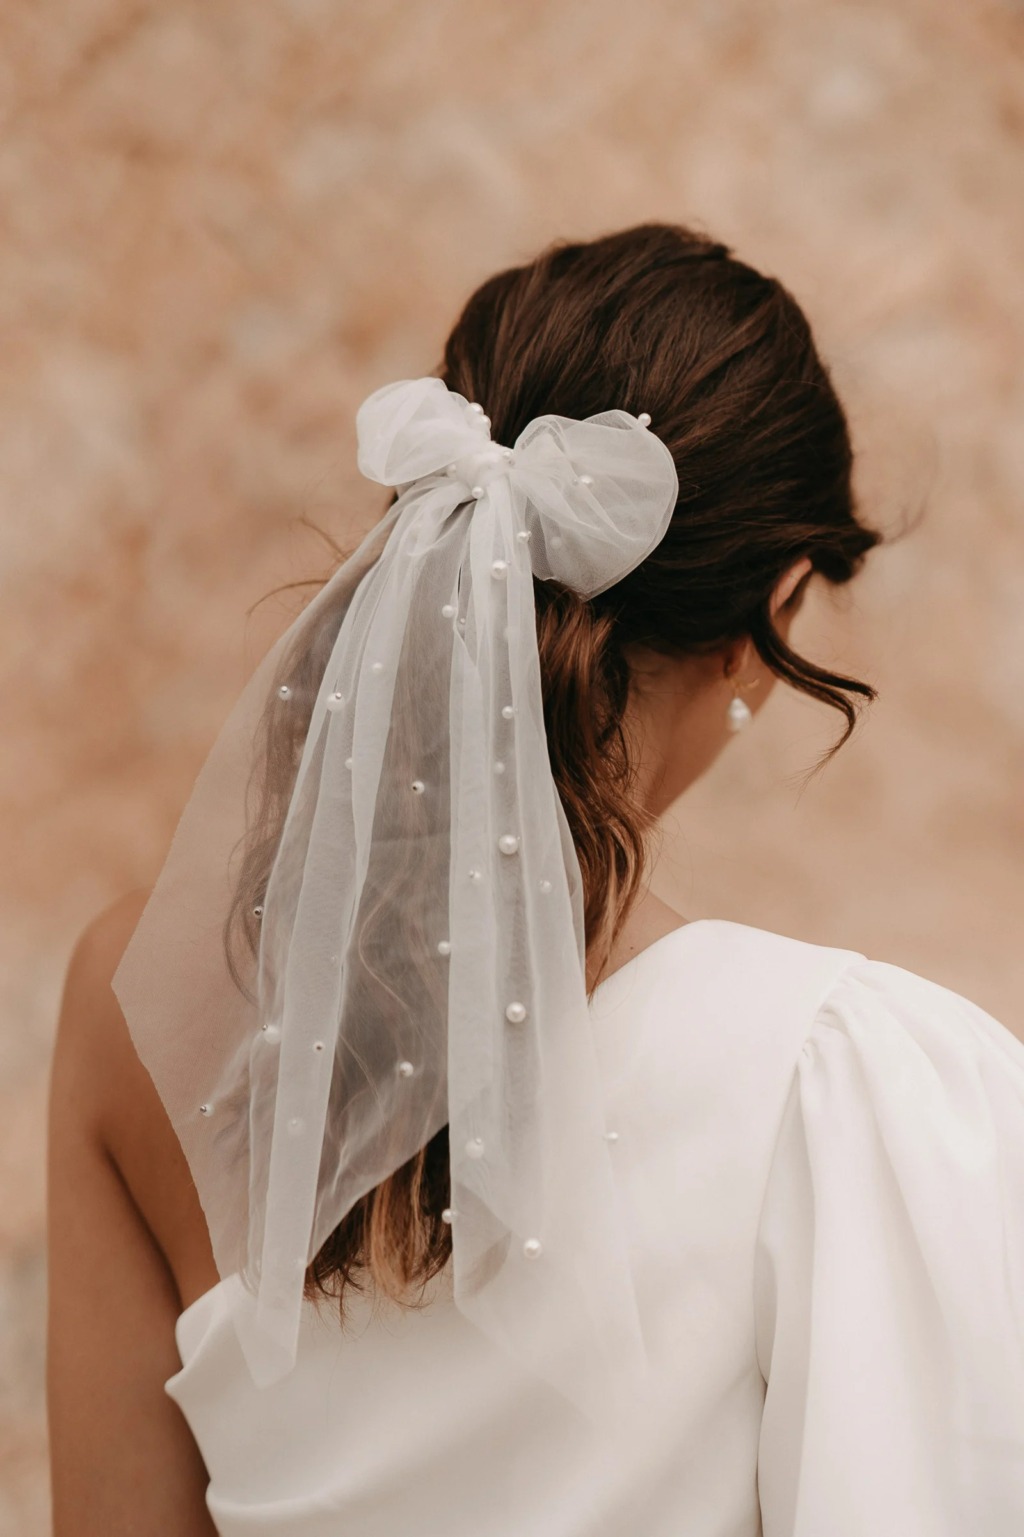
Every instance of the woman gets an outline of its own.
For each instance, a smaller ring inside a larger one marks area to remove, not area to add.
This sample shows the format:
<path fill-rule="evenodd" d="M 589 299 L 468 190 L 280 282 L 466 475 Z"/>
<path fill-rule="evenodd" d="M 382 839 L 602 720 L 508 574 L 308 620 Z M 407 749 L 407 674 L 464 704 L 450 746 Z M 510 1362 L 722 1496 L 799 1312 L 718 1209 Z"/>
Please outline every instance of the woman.
<path fill-rule="evenodd" d="M 505 1534 L 1009 1537 L 1024 1521 L 1024 1045 L 972 1004 L 900 969 L 744 926 L 678 915 L 649 892 L 650 836 L 660 816 L 784 682 L 840 712 L 845 742 L 870 687 L 801 657 L 789 633 L 810 581 L 848 582 L 878 539 L 853 508 L 847 423 L 798 306 L 784 288 L 687 229 L 650 225 L 556 249 L 481 286 L 450 335 L 439 379 L 407 381 L 371 395 L 358 418 L 361 468 L 399 493 L 386 516 L 270 655 L 209 761 L 145 916 L 131 899 L 94 923 L 72 958 L 51 1082 L 49 1386 L 57 1533 Z"/>

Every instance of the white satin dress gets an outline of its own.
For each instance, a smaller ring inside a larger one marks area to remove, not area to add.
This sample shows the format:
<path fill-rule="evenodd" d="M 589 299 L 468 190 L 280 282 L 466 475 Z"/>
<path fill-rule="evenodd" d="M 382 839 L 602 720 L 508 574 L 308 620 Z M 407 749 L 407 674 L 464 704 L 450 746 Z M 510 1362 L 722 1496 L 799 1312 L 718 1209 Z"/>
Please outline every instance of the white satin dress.
<path fill-rule="evenodd" d="M 210 1475 L 207 1504 L 223 1537 L 756 1537 L 1020 1537 L 1024 1532 L 1024 1044 L 973 1004 L 900 968 L 728 922 L 702 919 L 665 936 L 606 980 L 591 1004 L 618 1139 L 612 1145 L 633 1251 L 643 1326 L 659 1371 L 647 1405 L 613 1436 L 596 1431 L 550 1390 L 521 1372 L 455 1311 L 446 1270 L 432 1285 L 423 1311 L 377 1310 L 353 1291 L 348 1329 L 307 1303 L 296 1370 L 266 1391 L 252 1386 L 229 1319 L 239 1280 L 228 1276 L 181 1313 L 175 1331 L 183 1368 L 164 1385 L 190 1424 Z"/>

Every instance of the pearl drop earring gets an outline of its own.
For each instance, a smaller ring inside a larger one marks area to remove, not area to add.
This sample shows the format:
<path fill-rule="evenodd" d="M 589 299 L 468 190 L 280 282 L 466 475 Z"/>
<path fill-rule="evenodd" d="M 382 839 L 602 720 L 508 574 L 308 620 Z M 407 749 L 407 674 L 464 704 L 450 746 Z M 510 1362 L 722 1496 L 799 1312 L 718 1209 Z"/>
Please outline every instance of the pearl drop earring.
<path fill-rule="evenodd" d="M 728 706 L 727 717 L 729 729 L 735 733 L 747 726 L 752 718 L 752 711 L 736 691 Z"/>

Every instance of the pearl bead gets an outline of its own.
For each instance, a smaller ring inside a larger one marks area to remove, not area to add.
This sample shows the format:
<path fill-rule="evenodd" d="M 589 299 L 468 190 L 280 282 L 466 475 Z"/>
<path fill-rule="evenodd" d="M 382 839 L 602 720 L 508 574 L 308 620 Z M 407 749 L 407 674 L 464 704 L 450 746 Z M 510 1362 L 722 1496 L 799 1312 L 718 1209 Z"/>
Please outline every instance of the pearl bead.
<path fill-rule="evenodd" d="M 344 760 L 344 765 L 346 769 L 351 770 L 353 766 L 353 757 L 349 757 Z"/>
<path fill-rule="evenodd" d="M 406 1078 L 412 1077 L 415 1071 L 414 1064 L 406 1059 L 398 1063 L 397 1071 L 400 1076 Z"/>
<path fill-rule="evenodd" d="M 374 661 L 371 665 L 371 672 L 375 674 L 379 674 L 383 672 L 384 668 L 383 662 L 379 661 Z"/>
<path fill-rule="evenodd" d="M 441 1213 L 441 1219 L 443 1223 L 450 1225 L 452 1221 L 453 1213 L 452 1209 L 449 1207 L 445 1207 Z"/>
<path fill-rule="evenodd" d="M 645 427 L 649 426 L 651 422 L 651 418 L 650 414 L 646 412 L 642 412 L 638 416 L 637 420 L 641 426 Z"/>
<path fill-rule="evenodd" d="M 524 1022 L 527 1016 L 527 1011 L 524 1005 L 520 1002 L 512 1002 L 506 1008 L 505 1015 L 509 1022 L 517 1024 Z"/>
<path fill-rule="evenodd" d="M 617 1142 L 619 1139 L 619 1133 L 613 1130 L 609 1130 L 604 1133 L 605 1140 L 611 1143 Z"/>
<path fill-rule="evenodd" d="M 423 781 L 419 780 L 414 780 L 410 786 L 414 794 L 423 794 L 425 790 L 425 785 Z"/>
<path fill-rule="evenodd" d="M 513 463 L 515 456 L 514 451 L 511 447 L 506 447 L 501 450 L 503 456 L 509 463 Z"/>
<path fill-rule="evenodd" d="M 477 1137 L 469 1140 L 465 1145 L 465 1151 L 467 1156 L 472 1159 L 477 1160 L 483 1157 L 485 1149 L 484 1144 L 481 1138 Z"/>
<path fill-rule="evenodd" d="M 454 463 L 450 463 L 446 468 L 446 475 L 453 476 L 457 474 L 457 465 Z"/>
<path fill-rule="evenodd" d="M 542 1244 L 537 1238 L 530 1238 L 525 1241 L 523 1245 L 524 1258 L 533 1259 L 539 1257 L 542 1252 Z"/>
<path fill-rule="evenodd" d="M 437 945 L 437 951 L 441 956 L 446 957 L 450 955 L 451 951 L 451 945 L 449 940 L 440 940 Z"/>
<path fill-rule="evenodd" d="M 318 1040 L 313 1043 L 312 1049 L 316 1052 L 323 1052 L 324 1048 L 324 1042 Z"/>
<path fill-rule="evenodd" d="M 502 559 L 498 559 L 493 562 L 491 566 L 491 573 L 494 578 L 499 579 L 503 579 L 507 575 L 508 567 L 508 563 Z"/>
<path fill-rule="evenodd" d="M 442 616 L 448 619 L 454 618 L 456 614 L 456 610 L 455 606 L 449 603 L 443 605 L 441 610 Z"/>
<path fill-rule="evenodd" d="M 460 630 L 464 630 L 467 622 L 465 617 L 461 617 L 457 620 L 457 624 Z"/>
<path fill-rule="evenodd" d="M 209 1103 L 204 1103 L 199 1106 L 200 1113 L 206 1116 L 212 1113 L 212 1107 Z"/>
<path fill-rule="evenodd" d="M 531 536 L 531 531 L 524 529 L 518 531 L 516 537 L 519 542 L 525 544 L 529 543 Z"/>
<path fill-rule="evenodd" d="M 484 409 L 482 405 L 476 402 L 469 402 L 469 410 L 475 414 L 483 416 L 484 412 Z"/>
<path fill-rule="evenodd" d="M 511 834 L 505 834 L 500 837 L 498 841 L 498 846 L 501 853 L 508 856 L 516 854 L 519 848 L 519 838 Z"/>
<path fill-rule="evenodd" d="M 494 775 L 500 776 L 505 773 L 505 763 L 499 760 L 494 763 L 493 768 Z"/>
<path fill-rule="evenodd" d="M 752 718 L 752 712 L 746 702 L 737 696 L 732 699 L 728 708 L 728 721 L 729 729 L 735 732 L 740 730 L 747 725 Z"/>
<path fill-rule="evenodd" d="M 264 913 L 264 908 L 262 904 L 258 904 L 252 909 L 253 915 L 257 920 L 261 919 Z"/>
<path fill-rule="evenodd" d="M 504 719 L 511 720 L 514 716 L 516 712 L 515 707 L 511 705 L 505 705 L 502 709 L 501 713 Z"/>
<path fill-rule="evenodd" d="M 278 694 L 281 699 L 286 700 L 291 697 L 292 691 L 291 687 L 286 684 L 282 684 L 278 689 Z"/>
<path fill-rule="evenodd" d="M 491 419 L 486 415 L 482 415 L 480 418 L 481 425 L 489 429 L 491 425 Z"/>
<path fill-rule="evenodd" d="M 336 711 L 341 709 L 345 703 L 344 697 L 339 690 L 332 692 L 327 701 L 327 708 L 331 711 Z"/>
<path fill-rule="evenodd" d="M 274 1043 L 279 1042 L 281 1034 L 280 1027 L 274 1024 L 267 1023 L 262 1026 L 264 1038 L 267 1042 Z"/>
<path fill-rule="evenodd" d="M 578 477 L 579 484 L 589 487 L 593 485 L 593 478 L 587 474 L 583 474 Z"/>
<path fill-rule="evenodd" d="M 288 1130 L 290 1135 L 295 1136 L 299 1135 L 303 1129 L 303 1121 L 298 1117 L 291 1117 L 288 1122 Z"/>
<path fill-rule="evenodd" d="M 476 500 L 478 500 L 482 498 L 484 494 L 484 488 L 478 485 L 471 488 L 471 497 Z"/>
<path fill-rule="evenodd" d="M 551 881 L 545 878 L 539 882 L 539 889 L 544 894 L 550 893 L 552 889 L 552 885 Z"/>
<path fill-rule="evenodd" d="M 469 878 L 473 883 L 478 883 L 483 879 L 482 872 L 479 870 L 474 868 L 469 870 Z"/>

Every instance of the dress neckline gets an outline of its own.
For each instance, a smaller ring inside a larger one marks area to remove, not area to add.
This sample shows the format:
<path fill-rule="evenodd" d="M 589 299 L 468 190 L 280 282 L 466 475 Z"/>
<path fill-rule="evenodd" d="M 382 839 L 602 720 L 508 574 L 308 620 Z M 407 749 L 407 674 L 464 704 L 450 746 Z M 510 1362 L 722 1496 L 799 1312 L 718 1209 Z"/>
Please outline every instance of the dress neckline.
<path fill-rule="evenodd" d="M 591 996 L 591 1001 L 628 973 L 632 972 L 654 952 L 660 953 L 682 934 L 721 920 L 705 919 L 696 919 L 685 921 L 639 950 L 598 984 Z M 175 1335 L 180 1340 L 179 1330 L 187 1328 L 183 1321 L 204 1308 L 212 1305 L 215 1299 L 229 1283 L 235 1280 L 237 1271 L 222 1277 L 178 1314 L 175 1325 Z"/>

